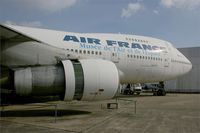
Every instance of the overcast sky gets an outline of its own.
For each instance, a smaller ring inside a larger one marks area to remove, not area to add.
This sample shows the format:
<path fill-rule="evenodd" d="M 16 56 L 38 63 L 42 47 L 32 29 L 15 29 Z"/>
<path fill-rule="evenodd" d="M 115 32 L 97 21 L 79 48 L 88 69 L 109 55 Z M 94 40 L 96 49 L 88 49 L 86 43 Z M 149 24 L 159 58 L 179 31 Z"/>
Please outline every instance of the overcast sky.
<path fill-rule="evenodd" d="M 166 40 L 172 43 L 177 47 L 187 47 L 200 46 L 200 0 L 0 0 L 0 23 L 4 23 L 28 26 L 75 32 L 87 32 L 121 33 L 141 35 L 154 37 Z"/>

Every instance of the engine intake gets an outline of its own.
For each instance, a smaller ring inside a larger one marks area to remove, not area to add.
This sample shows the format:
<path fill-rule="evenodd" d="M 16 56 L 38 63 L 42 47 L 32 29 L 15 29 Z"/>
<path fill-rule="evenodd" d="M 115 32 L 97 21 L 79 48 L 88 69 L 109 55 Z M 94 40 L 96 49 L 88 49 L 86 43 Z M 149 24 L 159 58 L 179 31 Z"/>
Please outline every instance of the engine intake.
<path fill-rule="evenodd" d="M 75 61 L 65 60 L 61 62 L 61 64 L 53 66 L 47 66 L 31 67 L 20 69 L 16 69 L 14 72 L 14 86 L 17 94 L 22 96 L 26 96 L 30 95 L 35 96 L 39 96 L 60 95 L 61 99 L 66 101 L 75 100 L 73 99 L 80 100 L 101 100 L 108 99 L 112 98 L 115 94 L 118 88 L 119 84 L 119 76 L 117 68 L 114 63 L 105 60 L 97 59 L 82 59 L 84 60 Z"/>

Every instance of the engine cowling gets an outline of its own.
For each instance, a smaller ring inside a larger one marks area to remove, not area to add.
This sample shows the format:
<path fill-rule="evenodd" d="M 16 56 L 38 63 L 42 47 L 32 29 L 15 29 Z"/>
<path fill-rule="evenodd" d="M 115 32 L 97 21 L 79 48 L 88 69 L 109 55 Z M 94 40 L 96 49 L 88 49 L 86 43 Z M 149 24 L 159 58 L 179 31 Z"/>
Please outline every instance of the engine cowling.
<path fill-rule="evenodd" d="M 14 72 L 14 84 L 15 90 L 18 95 L 25 96 L 31 95 L 34 96 L 39 96 L 60 95 L 61 99 L 66 101 L 75 100 L 73 99 L 80 100 L 101 100 L 108 99 L 112 98 L 115 94 L 118 88 L 119 84 L 119 77 L 118 70 L 114 63 L 105 60 L 97 59 L 82 59 L 84 60 L 75 61 L 65 60 L 60 63 L 60 65 L 51 66 L 47 66 L 31 67 L 20 69 L 16 69 Z"/>

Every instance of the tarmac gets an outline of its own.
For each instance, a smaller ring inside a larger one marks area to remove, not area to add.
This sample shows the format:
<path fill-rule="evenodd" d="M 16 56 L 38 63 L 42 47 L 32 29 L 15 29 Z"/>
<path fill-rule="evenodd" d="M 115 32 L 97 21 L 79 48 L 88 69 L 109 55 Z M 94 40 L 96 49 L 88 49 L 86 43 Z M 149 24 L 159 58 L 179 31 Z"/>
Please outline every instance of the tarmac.
<path fill-rule="evenodd" d="M 121 96 L 116 99 L 101 101 L 88 102 L 84 101 L 75 101 L 69 102 L 57 101 L 45 103 L 38 103 L 22 105 L 10 105 L 5 107 L 1 106 L 0 131 L 2 133 L 36 133 L 55 133 L 103 133 L 172 133 L 200 133 L 200 94 L 168 94 L 165 96 L 152 96 L 152 94 L 145 93 L 140 96 Z M 107 105 L 109 103 L 111 103 L 110 107 L 108 110 Z M 118 108 L 116 108 L 116 101 L 118 104 Z"/>

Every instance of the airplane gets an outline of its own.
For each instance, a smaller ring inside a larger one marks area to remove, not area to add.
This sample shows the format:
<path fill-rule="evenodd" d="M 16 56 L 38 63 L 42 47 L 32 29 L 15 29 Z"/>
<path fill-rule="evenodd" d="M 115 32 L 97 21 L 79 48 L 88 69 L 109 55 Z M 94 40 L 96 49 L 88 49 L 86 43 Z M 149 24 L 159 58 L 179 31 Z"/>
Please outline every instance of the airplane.
<path fill-rule="evenodd" d="M 1 68 L 1 90 L 10 90 L 20 96 L 51 96 L 58 95 L 60 99 L 65 101 L 78 100 L 84 100 L 91 101 L 109 99 L 114 97 L 120 85 L 126 83 L 143 83 L 158 82 L 162 83 L 167 80 L 174 79 L 187 73 L 192 69 L 192 65 L 190 61 L 169 42 L 155 38 L 142 36 L 123 34 L 99 33 L 77 33 L 51 30 L 47 29 L 34 28 L 14 25 L 0 24 L 1 56 L 0 60 Z"/>

